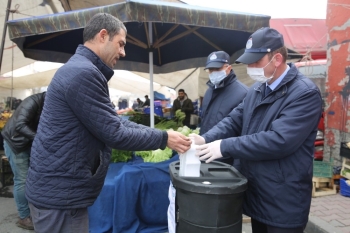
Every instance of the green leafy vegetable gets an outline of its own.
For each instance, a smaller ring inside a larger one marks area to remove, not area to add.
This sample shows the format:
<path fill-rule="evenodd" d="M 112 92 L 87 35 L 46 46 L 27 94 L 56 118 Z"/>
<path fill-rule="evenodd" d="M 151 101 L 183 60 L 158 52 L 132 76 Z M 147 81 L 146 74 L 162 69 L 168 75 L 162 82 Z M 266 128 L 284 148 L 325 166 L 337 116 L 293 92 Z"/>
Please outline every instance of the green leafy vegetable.
<path fill-rule="evenodd" d="M 112 149 L 111 160 L 111 162 L 115 162 L 113 163 L 120 162 L 126 162 L 132 158 L 132 151 L 128 151 L 122 150 Z"/>
<path fill-rule="evenodd" d="M 175 112 L 175 117 L 174 117 L 176 121 L 178 124 L 178 126 L 183 126 L 183 121 L 185 120 L 186 114 L 179 109 Z"/>
<path fill-rule="evenodd" d="M 163 150 L 159 149 L 151 151 L 137 151 L 136 150 L 135 155 L 140 156 L 143 158 L 144 162 L 161 162 L 167 160 L 171 157 L 172 153 L 172 150 L 169 148 L 167 147 Z"/>

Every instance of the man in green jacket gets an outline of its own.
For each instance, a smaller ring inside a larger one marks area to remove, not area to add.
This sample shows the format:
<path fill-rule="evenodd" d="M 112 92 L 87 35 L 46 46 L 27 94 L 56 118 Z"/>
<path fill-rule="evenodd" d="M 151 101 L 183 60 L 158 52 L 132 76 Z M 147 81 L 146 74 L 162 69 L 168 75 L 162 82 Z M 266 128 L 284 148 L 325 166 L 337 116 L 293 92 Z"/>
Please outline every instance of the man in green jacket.
<path fill-rule="evenodd" d="M 193 106 L 191 99 L 188 98 L 186 93 L 185 93 L 184 89 L 179 89 L 178 94 L 178 98 L 174 100 L 172 108 L 172 114 L 175 115 L 176 111 L 180 109 L 183 112 L 187 115 L 186 116 L 183 122 L 183 125 L 190 127 L 190 120 L 191 114 L 192 114 L 194 109 Z"/>

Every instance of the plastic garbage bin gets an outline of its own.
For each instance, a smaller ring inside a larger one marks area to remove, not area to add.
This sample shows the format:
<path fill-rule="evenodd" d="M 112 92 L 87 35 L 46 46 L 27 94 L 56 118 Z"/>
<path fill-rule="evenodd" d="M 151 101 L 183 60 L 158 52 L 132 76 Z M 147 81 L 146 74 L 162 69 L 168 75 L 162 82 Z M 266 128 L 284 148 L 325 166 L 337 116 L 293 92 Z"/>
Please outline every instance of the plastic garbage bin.
<path fill-rule="evenodd" d="M 180 162 L 176 161 L 169 165 L 170 174 L 173 185 L 176 190 L 175 208 L 176 216 L 176 233 L 242 233 L 242 209 L 244 193 L 247 188 L 247 179 L 233 167 L 224 163 L 214 161 L 210 163 L 201 163 L 200 173 L 200 177 L 180 177 L 179 172 Z"/>

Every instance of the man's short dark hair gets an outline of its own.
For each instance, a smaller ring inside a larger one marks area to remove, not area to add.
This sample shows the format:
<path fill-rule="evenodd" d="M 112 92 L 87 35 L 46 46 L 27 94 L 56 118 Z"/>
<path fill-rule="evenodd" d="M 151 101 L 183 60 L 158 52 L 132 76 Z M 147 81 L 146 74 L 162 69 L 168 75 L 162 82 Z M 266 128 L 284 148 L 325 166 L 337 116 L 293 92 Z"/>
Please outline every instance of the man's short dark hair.
<path fill-rule="evenodd" d="M 184 92 L 185 93 L 184 89 L 179 89 L 178 92 Z"/>
<path fill-rule="evenodd" d="M 127 32 L 125 25 L 117 18 L 107 13 L 97 13 L 89 20 L 83 31 L 83 44 L 87 41 L 93 40 L 97 33 L 99 33 L 102 29 L 106 29 L 108 33 L 110 41 L 112 41 L 115 35 L 119 34 L 119 33 L 121 29 Z"/>
<path fill-rule="evenodd" d="M 145 95 L 145 98 L 148 98 L 148 95 Z"/>

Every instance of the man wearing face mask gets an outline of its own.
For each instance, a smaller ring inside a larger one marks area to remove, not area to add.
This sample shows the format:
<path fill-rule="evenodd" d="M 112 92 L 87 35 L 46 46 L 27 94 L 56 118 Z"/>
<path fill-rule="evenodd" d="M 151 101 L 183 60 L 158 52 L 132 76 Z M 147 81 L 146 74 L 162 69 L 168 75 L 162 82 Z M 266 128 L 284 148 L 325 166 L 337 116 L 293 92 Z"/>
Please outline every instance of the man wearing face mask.
<path fill-rule="evenodd" d="M 196 145 L 203 144 L 197 147 L 197 155 L 208 163 L 215 159 L 223 157 L 230 157 L 240 159 L 241 167 L 241 173 L 249 180 L 249 185 L 246 191 L 243 206 L 243 212 L 252 218 L 252 232 L 267 233 L 277 232 L 282 233 L 302 233 L 307 223 L 311 203 L 314 147 L 318 123 L 322 113 L 322 100 L 320 92 L 316 85 L 309 79 L 299 72 L 295 65 L 286 63 L 287 55 L 287 50 L 284 45 L 283 36 L 276 30 L 266 27 L 258 30 L 251 35 L 247 42 L 244 54 L 238 58 L 236 62 L 247 64 L 247 72 L 251 78 L 257 81 L 249 90 L 243 102 L 224 119 L 202 136 L 190 135 L 195 138 Z"/>
<path fill-rule="evenodd" d="M 230 113 L 233 109 L 239 105 L 247 94 L 248 87 L 238 80 L 230 64 L 230 57 L 225 51 L 215 51 L 208 55 L 205 69 L 209 74 L 209 81 L 207 82 L 208 88 L 204 96 L 202 103 L 201 125 L 200 130 L 200 135 L 203 135 Z M 233 164 L 233 157 L 229 158 L 222 158 L 218 160 L 231 165 Z"/>

